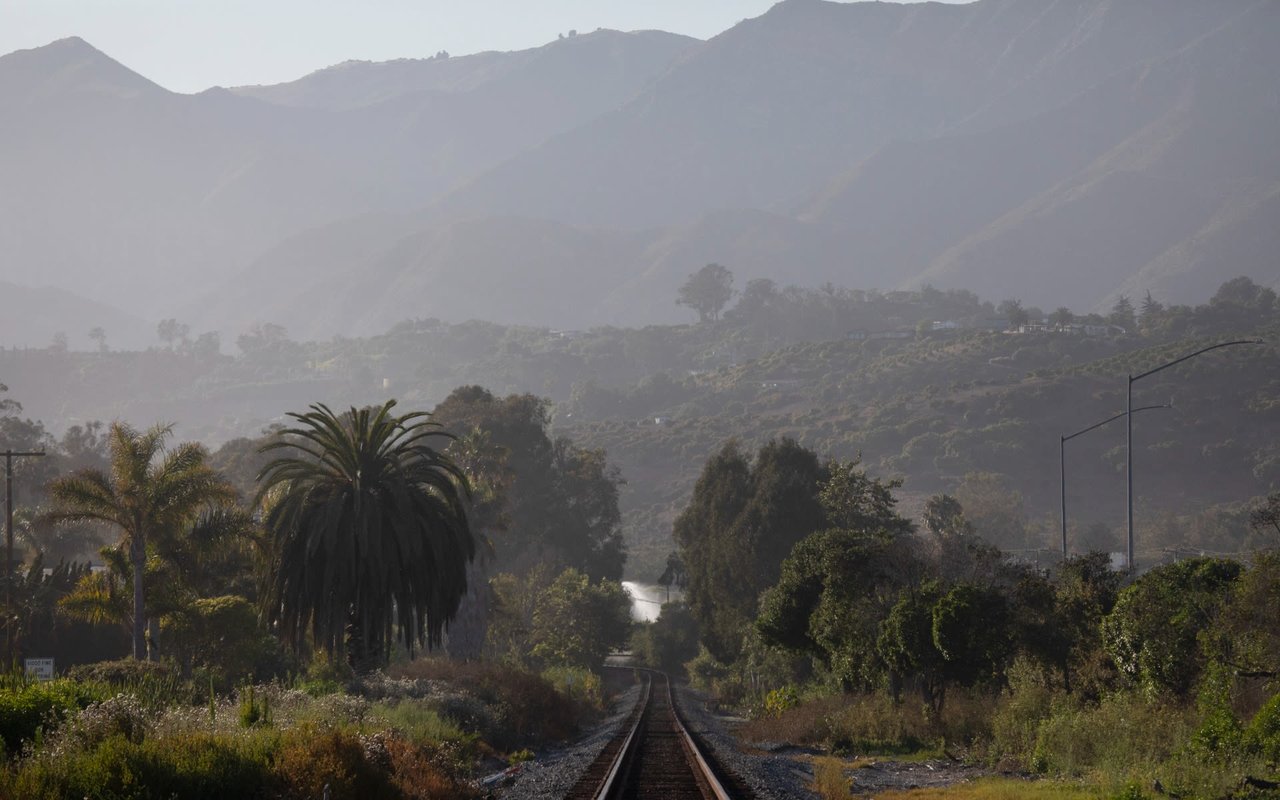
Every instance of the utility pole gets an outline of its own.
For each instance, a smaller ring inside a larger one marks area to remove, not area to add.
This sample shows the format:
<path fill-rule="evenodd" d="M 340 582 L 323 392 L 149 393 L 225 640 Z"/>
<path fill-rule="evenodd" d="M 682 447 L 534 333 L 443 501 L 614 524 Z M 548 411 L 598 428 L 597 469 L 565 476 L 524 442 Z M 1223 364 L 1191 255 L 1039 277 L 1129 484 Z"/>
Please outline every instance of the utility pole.
<path fill-rule="evenodd" d="M 23 457 L 43 457 L 47 453 L 40 451 L 19 452 L 10 449 L 3 452 L 5 459 L 6 509 L 6 558 L 5 581 L 5 603 L 6 617 L 5 621 L 7 664 L 12 668 L 14 661 L 12 627 L 14 612 L 12 598 L 13 570 L 13 541 L 14 537 L 13 522 L 14 505 L 13 500 L 13 459 Z"/>
<path fill-rule="evenodd" d="M 1126 443 L 1127 503 L 1127 559 L 1126 568 L 1136 574 L 1134 539 L 1134 500 L 1133 467 L 1132 409 L 1133 386 L 1135 382 L 1203 354 L 1218 349 L 1238 345 L 1257 345 L 1266 344 L 1262 338 L 1228 341 L 1206 347 L 1160 365 L 1138 375 L 1128 374 L 1126 405 L 1126 424 L 1127 428 Z"/>
<path fill-rule="evenodd" d="M 1066 486 L 1065 467 L 1065 443 L 1077 437 L 1102 427 L 1122 417 L 1126 416 L 1131 412 L 1120 412 L 1107 419 L 1080 430 L 1074 433 L 1060 436 L 1060 500 L 1061 548 L 1063 561 L 1068 557 L 1067 540 Z M 1152 405 L 1134 409 L 1132 413 L 1162 408 L 1172 408 L 1172 401 L 1168 404 Z"/>

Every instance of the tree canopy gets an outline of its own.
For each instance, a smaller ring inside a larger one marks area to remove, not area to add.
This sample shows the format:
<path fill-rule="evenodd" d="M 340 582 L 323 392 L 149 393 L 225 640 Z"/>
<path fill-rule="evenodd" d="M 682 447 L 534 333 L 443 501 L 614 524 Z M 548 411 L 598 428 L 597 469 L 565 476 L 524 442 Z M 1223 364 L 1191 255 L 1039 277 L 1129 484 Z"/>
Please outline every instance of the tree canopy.
<path fill-rule="evenodd" d="M 264 523 L 270 533 L 270 580 L 264 600 L 267 618 L 285 640 L 297 648 L 307 633 L 328 653 L 344 652 L 355 667 L 365 668 L 386 660 L 395 640 L 413 652 L 415 645 L 436 646 L 466 590 L 466 567 L 476 552 L 464 505 L 469 486 L 462 471 L 433 443 L 450 439 L 423 411 L 394 415 L 395 400 L 378 407 L 353 409 L 339 416 L 319 403 L 305 413 L 291 415 L 296 423 L 263 448 L 277 455 L 260 473 L 260 500 L 266 508 Z"/>
<path fill-rule="evenodd" d="M 56 520 L 101 522 L 120 529 L 132 568 L 132 596 L 133 656 L 141 661 L 148 654 L 144 634 L 147 622 L 144 581 L 148 547 L 194 523 L 201 513 L 215 513 L 236 500 L 236 490 L 208 465 L 208 453 L 201 445 L 186 442 L 169 451 L 164 443 L 172 435 L 172 427 L 160 425 L 140 432 L 121 422 L 112 423 L 108 433 L 109 472 L 88 468 L 54 480 L 49 489 L 55 503 Z"/>
<path fill-rule="evenodd" d="M 704 322 L 718 319 L 721 312 L 733 296 L 733 273 L 727 268 L 717 263 L 710 263 L 689 276 L 688 280 L 680 287 L 676 304 L 691 308 L 698 313 L 700 321 Z"/>

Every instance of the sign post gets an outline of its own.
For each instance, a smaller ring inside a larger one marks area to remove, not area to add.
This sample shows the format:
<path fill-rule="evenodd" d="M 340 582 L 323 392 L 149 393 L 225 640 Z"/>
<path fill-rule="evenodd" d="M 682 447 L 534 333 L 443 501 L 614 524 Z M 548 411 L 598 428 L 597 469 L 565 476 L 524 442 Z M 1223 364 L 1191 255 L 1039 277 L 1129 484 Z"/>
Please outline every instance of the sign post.
<path fill-rule="evenodd" d="M 27 676 L 42 681 L 54 679 L 54 658 L 29 658 L 24 660 L 25 672 Z"/>

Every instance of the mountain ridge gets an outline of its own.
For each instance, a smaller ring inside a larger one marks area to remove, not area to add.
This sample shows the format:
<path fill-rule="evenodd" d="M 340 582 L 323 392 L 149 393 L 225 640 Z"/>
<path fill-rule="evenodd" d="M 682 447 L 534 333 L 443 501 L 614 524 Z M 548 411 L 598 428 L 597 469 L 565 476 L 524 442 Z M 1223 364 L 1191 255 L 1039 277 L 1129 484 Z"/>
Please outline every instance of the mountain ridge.
<path fill-rule="evenodd" d="M 712 260 L 732 268 L 739 288 L 758 276 L 812 287 L 825 282 L 888 289 L 933 284 L 1083 311 L 1104 308 L 1122 293 L 1180 303 L 1238 273 L 1278 286 L 1273 188 L 1280 180 L 1280 107 L 1271 77 L 1280 71 L 1271 43 L 1280 32 L 1280 5 L 1268 0 L 985 0 L 963 5 L 786 1 L 703 42 L 660 32 L 598 31 L 523 51 L 328 68 L 286 84 L 176 95 L 144 80 L 77 39 L 0 58 L 0 105 L 29 109 L 0 130 L 0 250 L 11 255 L 1 278 L 70 286 L 145 317 L 189 315 L 195 326 L 233 336 L 254 322 L 280 322 L 303 336 L 372 333 L 407 316 L 471 317 L 563 327 L 676 321 L 675 292 L 687 275 Z"/>

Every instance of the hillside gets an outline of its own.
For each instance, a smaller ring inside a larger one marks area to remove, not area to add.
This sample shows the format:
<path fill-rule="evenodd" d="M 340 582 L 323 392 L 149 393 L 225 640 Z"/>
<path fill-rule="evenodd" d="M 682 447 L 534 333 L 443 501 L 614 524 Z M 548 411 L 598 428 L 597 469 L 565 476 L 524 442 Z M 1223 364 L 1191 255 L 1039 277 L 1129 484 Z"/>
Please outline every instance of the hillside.
<path fill-rule="evenodd" d="M 670 527 L 706 458 L 731 438 L 750 449 L 774 436 L 791 436 L 826 457 L 861 458 L 875 474 L 902 477 L 905 509 L 914 514 L 930 494 L 958 490 L 975 474 L 990 473 L 1019 498 L 1024 515 L 998 542 L 1009 549 L 1032 551 L 1053 547 L 1056 533 L 1058 437 L 1122 410 L 1124 376 L 1227 337 L 1263 335 L 1272 345 L 1222 351 L 1140 384 L 1137 401 L 1175 405 L 1140 421 L 1138 505 L 1147 564 L 1173 545 L 1236 553 L 1252 536 L 1239 510 L 1247 502 L 1280 486 L 1280 408 L 1274 401 L 1280 386 L 1274 342 L 1280 335 L 1280 311 L 1273 292 L 1236 280 L 1199 307 L 1153 308 L 1129 335 L 1044 331 L 1015 334 L 981 329 L 996 312 L 972 293 L 929 291 L 884 294 L 835 288 L 819 292 L 788 287 L 742 299 L 718 323 L 568 331 L 420 319 L 368 338 L 297 342 L 265 329 L 241 343 L 241 356 L 156 348 L 145 352 L 63 353 L 41 350 L 0 352 L 0 377 L 28 416 L 44 420 L 54 432 L 90 419 L 121 418 L 143 427 L 161 419 L 179 423 L 179 436 L 217 443 L 256 433 L 317 400 L 338 407 L 397 398 L 407 407 L 431 409 L 459 385 L 480 384 L 499 394 L 530 392 L 552 400 L 555 427 L 581 445 L 604 448 L 627 481 L 621 497 L 634 577 L 651 578 L 670 549 Z M 1123 521 L 1122 428 L 1112 427 L 1070 444 L 1068 496 L 1073 540 L 1109 546 Z M 939 319 L 959 326 L 931 331 Z M 871 336 L 896 329 L 904 338 Z M 1084 318 L 1106 331 L 1102 318 Z"/>
<path fill-rule="evenodd" d="M 155 326 L 118 309 L 64 290 L 47 287 L 34 288 L 0 281 L 0 316 L 8 333 L 4 343 L 5 347 L 47 348 L 58 334 L 63 334 L 71 349 L 98 349 L 100 344 L 112 348 L 138 349 L 155 342 L 156 334 Z M 88 334 L 93 328 L 101 328 L 106 337 L 100 342 L 91 340 Z"/>
<path fill-rule="evenodd" d="M 79 38 L 0 57 L 0 108 L 10 110 L 0 131 L 0 250 L 6 254 L 1 278 L 28 285 L 47 284 L 83 293 L 150 320 L 170 316 L 214 287 L 222 286 L 282 241 L 307 230 L 370 214 L 406 214 L 489 166 L 617 106 L 636 93 L 694 40 L 672 35 L 602 31 L 503 56 L 510 62 L 503 74 L 477 75 L 445 92 L 410 83 L 371 91 L 382 99 L 354 107 L 337 88 L 330 103 L 284 104 L 217 89 L 194 95 L 173 94 L 134 73 Z"/>
<path fill-rule="evenodd" d="M 228 310 L 310 332 L 366 333 L 416 307 L 417 313 L 455 321 L 477 318 L 561 327 L 678 321 L 671 299 L 687 274 L 708 261 L 728 264 L 742 280 L 781 274 L 804 286 L 830 282 L 889 288 L 966 287 L 990 296 L 1013 296 L 1047 307 L 1106 308 L 1121 292 L 1191 303 L 1235 273 L 1276 285 L 1275 228 L 1264 223 L 1278 170 L 1271 142 L 1280 137 L 1280 107 L 1264 83 L 1278 68 L 1270 42 L 1280 27 L 1274 3 L 1133 0 L 1079 3 L 991 0 L 960 6 L 789 1 L 688 51 L 620 108 L 551 138 L 463 184 L 421 213 L 401 216 L 398 233 L 349 231 L 353 240 L 312 261 L 330 293 L 362 298 L 354 313 L 292 309 L 274 291 L 242 303 L 231 288 L 199 302 L 211 325 Z M 288 269 L 275 251 L 255 262 L 254 273 L 276 282 Z M 472 286 L 492 287 L 487 296 L 442 280 L 454 255 Z M 298 237 L 333 242 L 333 227 Z M 519 292 L 504 292 L 513 271 L 522 275 Z M 382 288 L 368 286 L 368 274 L 382 275 Z"/>

